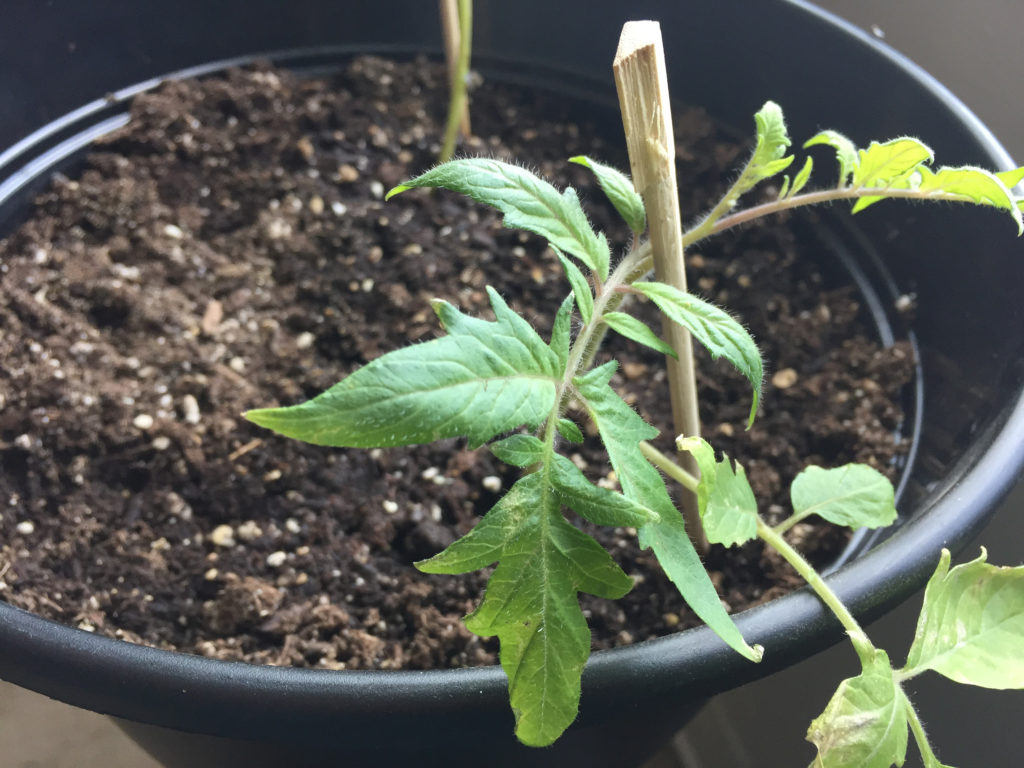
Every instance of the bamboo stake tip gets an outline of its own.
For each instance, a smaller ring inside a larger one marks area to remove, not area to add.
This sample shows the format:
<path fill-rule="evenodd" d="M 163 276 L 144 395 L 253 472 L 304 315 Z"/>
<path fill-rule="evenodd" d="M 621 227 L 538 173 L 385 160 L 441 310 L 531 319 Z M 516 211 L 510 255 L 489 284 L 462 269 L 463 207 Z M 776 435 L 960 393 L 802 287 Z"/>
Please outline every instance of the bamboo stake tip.
<path fill-rule="evenodd" d="M 661 47 L 662 41 L 660 22 L 651 20 L 626 21 L 622 29 L 613 65 L 617 67 L 621 61 L 646 48 L 653 47 Z"/>

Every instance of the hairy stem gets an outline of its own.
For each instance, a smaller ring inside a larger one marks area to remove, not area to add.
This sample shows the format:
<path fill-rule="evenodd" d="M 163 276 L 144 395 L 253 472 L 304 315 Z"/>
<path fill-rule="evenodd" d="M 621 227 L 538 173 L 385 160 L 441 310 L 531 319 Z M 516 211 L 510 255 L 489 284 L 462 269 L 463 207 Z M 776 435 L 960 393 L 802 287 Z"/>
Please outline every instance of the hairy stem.
<path fill-rule="evenodd" d="M 774 549 L 791 565 L 813 590 L 819 598 L 832 612 L 843 626 L 862 660 L 868 658 L 874 650 L 874 646 L 855 618 L 809 562 L 779 534 L 758 516 L 757 523 L 757 536 Z"/>
<path fill-rule="evenodd" d="M 639 443 L 640 449 L 649 462 L 690 491 L 696 493 L 699 483 L 699 479 L 646 441 Z"/>

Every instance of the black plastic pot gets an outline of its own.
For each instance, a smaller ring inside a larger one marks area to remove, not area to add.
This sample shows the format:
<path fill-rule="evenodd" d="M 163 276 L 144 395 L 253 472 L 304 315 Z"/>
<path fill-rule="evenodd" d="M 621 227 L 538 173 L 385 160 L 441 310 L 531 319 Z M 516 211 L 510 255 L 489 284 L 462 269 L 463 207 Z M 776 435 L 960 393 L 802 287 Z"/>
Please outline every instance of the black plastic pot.
<path fill-rule="evenodd" d="M 704 628 L 595 656 L 586 668 L 580 719 L 554 748 L 532 752 L 515 743 L 503 676 L 499 668 L 426 672 L 331 672 L 248 666 L 139 647 L 58 625 L 0 603 L 0 678 L 69 703 L 115 716 L 122 727 L 169 766 L 398 765 L 415 759 L 418 765 L 632 765 L 651 754 L 712 695 L 778 670 L 839 640 L 842 632 L 806 590 L 739 615 L 743 635 L 768 649 L 761 666 L 744 661 Z M 865 621 L 897 605 L 925 580 L 944 545 L 954 550 L 980 529 L 1024 464 L 1024 326 L 1019 291 L 1024 282 L 1024 262 L 1012 226 L 995 213 L 888 203 L 851 219 L 836 208 L 816 235 L 839 256 L 857 261 L 882 318 L 896 291 L 917 293 L 918 309 L 913 328 L 922 360 L 915 457 L 903 488 L 901 525 L 830 576 L 830 584 Z M 784 105 L 794 137 L 808 137 L 822 127 L 839 127 L 856 140 L 921 133 L 944 163 L 1010 167 L 1006 152 L 960 102 L 907 60 L 852 27 L 796 0 L 602 3 L 476 0 L 476 64 L 492 77 L 521 80 L 614 105 L 610 63 L 623 21 L 651 17 L 663 22 L 674 99 L 701 105 L 723 121 L 748 131 L 751 115 L 768 97 Z M 0 147 L 12 147 L 0 155 L 0 235 L 22 214 L 25 201 L 90 138 L 124 121 L 124 99 L 167 72 L 264 53 L 295 66 L 319 66 L 348 50 L 414 52 L 440 46 L 434 4 L 418 0 L 257 2 L 180 0 L 165 7 L 100 0 L 85 4 L 58 2 L 9 8 L 0 35 Z"/>

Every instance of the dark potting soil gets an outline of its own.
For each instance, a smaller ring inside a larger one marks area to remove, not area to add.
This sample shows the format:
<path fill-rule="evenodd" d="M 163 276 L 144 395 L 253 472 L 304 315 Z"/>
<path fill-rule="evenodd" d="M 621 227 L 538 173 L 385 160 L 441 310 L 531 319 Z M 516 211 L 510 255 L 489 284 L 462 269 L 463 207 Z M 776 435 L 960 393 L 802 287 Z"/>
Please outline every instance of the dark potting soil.
<path fill-rule="evenodd" d="M 441 296 L 472 314 L 489 315 L 484 286 L 492 285 L 545 334 L 568 286 L 551 251 L 537 237 L 502 228 L 500 215 L 451 193 L 413 191 L 385 205 L 384 190 L 434 164 L 446 100 L 443 70 L 421 61 L 406 65 L 364 57 L 329 81 L 302 79 L 264 66 L 198 82 L 171 82 L 135 100 L 130 124 L 94 146 L 77 179 L 57 178 L 29 220 L 0 245 L 0 598 L 44 616 L 126 640 L 223 658 L 326 668 L 437 668 L 495 663 L 495 643 L 470 636 L 459 621 L 481 596 L 487 574 L 453 577 L 420 575 L 411 565 L 468 531 L 517 475 L 487 453 L 453 439 L 431 446 L 373 451 L 328 449 L 286 440 L 248 424 L 239 414 L 250 408 L 303 401 L 386 351 L 440 334 L 428 301 Z M 745 433 L 750 387 L 726 365 L 699 354 L 702 417 L 709 440 L 744 463 L 766 514 L 783 515 L 789 482 L 804 465 L 865 461 L 892 475 L 900 452 L 901 394 L 912 373 L 908 346 L 883 349 L 874 341 L 852 287 L 823 276 L 817 246 L 798 243 L 788 220 L 775 219 L 695 250 L 689 260 L 693 289 L 737 313 L 757 337 L 770 367 L 759 422 Z M 595 223 L 622 250 L 628 237 L 587 172 L 565 162 L 581 153 L 626 167 L 620 147 L 605 142 L 561 97 L 486 84 L 473 95 L 474 138 L 461 151 L 523 161 L 559 186 L 576 185 Z M 630 530 L 594 531 L 638 586 L 617 603 L 583 597 L 598 649 L 673 632 L 697 622 Z M 681 110 L 676 120 L 685 217 L 698 215 L 748 151 L 725 137 L 697 110 Z M 724 600 L 733 611 L 772 598 L 798 584 L 784 565 L 756 544 L 706 557 Z M 646 419 L 663 429 L 662 448 L 672 449 L 667 393 L 660 357 L 614 338 L 608 350 L 623 362 L 615 382 Z M 791 533 L 819 564 L 835 556 L 846 536 L 830 528 L 799 525 Z M 614 486 L 614 476 L 592 441 L 565 450 L 596 479 Z"/>

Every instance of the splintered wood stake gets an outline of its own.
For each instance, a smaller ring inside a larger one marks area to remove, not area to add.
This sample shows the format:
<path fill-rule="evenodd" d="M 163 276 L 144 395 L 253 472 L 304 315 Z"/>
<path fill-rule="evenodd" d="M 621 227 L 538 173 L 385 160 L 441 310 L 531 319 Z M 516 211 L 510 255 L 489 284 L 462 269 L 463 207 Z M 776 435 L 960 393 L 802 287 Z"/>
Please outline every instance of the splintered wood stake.
<path fill-rule="evenodd" d="M 458 60 L 461 41 L 461 31 L 459 17 L 458 0 L 440 0 L 440 15 L 442 26 L 446 59 L 450 82 L 450 88 L 455 88 L 455 81 L 458 76 Z M 460 117 L 459 130 L 462 136 L 467 137 L 471 136 L 471 129 L 468 103 L 464 103 Z"/>
<path fill-rule="evenodd" d="M 660 25 L 655 21 L 635 21 L 624 24 L 613 66 L 634 186 L 645 202 L 656 278 L 685 292 L 686 286 L 675 162 L 675 146 L 664 54 Z M 678 354 L 678 360 L 666 357 L 672 412 L 676 433 L 691 436 L 700 434 L 700 430 L 691 335 L 686 329 L 664 317 L 663 337 Z M 685 491 L 680 499 L 690 538 L 700 552 L 707 551 L 708 544 L 701 524 L 695 494 Z M 692 455 L 685 453 L 680 456 L 680 464 L 695 477 L 700 474 Z"/>

